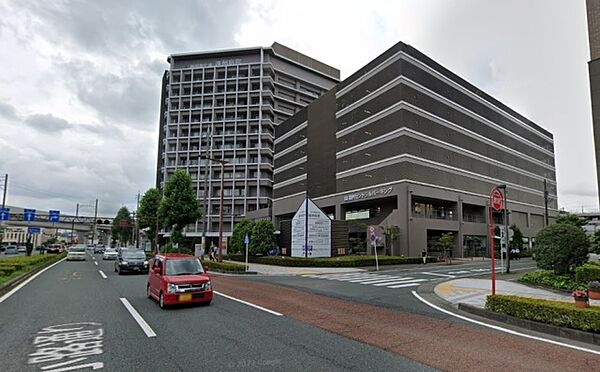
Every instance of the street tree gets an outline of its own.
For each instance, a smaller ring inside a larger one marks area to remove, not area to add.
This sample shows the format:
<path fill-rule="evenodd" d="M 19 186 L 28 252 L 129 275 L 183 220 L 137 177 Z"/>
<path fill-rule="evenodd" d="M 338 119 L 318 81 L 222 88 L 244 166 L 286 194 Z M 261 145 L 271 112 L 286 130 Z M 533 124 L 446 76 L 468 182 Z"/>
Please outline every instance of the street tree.
<path fill-rule="evenodd" d="M 556 224 L 569 224 L 578 227 L 582 228 L 586 223 L 586 220 L 580 217 L 575 214 L 569 213 L 567 213 L 567 214 L 559 216 L 556 220 Z"/>
<path fill-rule="evenodd" d="M 157 231 L 159 224 L 158 214 L 160 203 L 162 199 L 162 191 L 156 188 L 149 188 L 144 194 L 140 201 L 140 205 L 138 211 L 137 216 L 140 229 L 145 229 L 146 237 L 152 241 L 152 251 L 155 252 L 157 243 Z"/>
<path fill-rule="evenodd" d="M 130 213 L 127 207 L 123 206 L 119 210 L 113 220 L 113 223 L 111 229 L 111 234 L 114 241 L 119 240 L 122 244 L 126 244 L 131 241 L 131 236 L 133 229 L 133 225 Z"/>
<path fill-rule="evenodd" d="M 509 247 L 512 249 L 513 248 L 521 250 L 523 246 L 523 235 L 520 229 L 514 224 L 510 225 L 510 227 L 513 232 L 513 235 L 509 243 Z"/>
<path fill-rule="evenodd" d="M 183 169 L 178 169 L 169 178 L 165 184 L 163 192 L 163 197 L 160 203 L 158 212 L 159 220 L 165 228 L 171 230 L 171 239 L 172 243 L 179 244 L 184 240 L 183 230 L 187 225 L 196 221 L 201 215 L 199 211 L 199 206 L 196 195 L 192 185 L 191 177 Z"/>
<path fill-rule="evenodd" d="M 250 238 L 249 253 L 253 255 L 261 254 L 265 255 L 272 249 L 274 240 L 274 228 L 272 222 L 269 220 L 260 220 L 253 223 L 252 233 Z"/>
<path fill-rule="evenodd" d="M 450 263 L 451 257 L 451 253 L 454 248 L 454 238 L 453 233 L 449 232 L 445 233 L 439 238 L 438 243 L 439 247 L 444 251 L 444 255 L 446 256 L 446 262 Z"/>
<path fill-rule="evenodd" d="M 542 269 L 551 270 L 558 274 L 565 274 L 569 272 L 572 267 L 580 266 L 588 260 L 588 255 L 590 243 L 583 229 L 572 224 L 566 223 L 558 223 L 543 228 L 536 236 L 536 245 L 535 250 L 537 266 Z"/>
<path fill-rule="evenodd" d="M 245 248 L 244 240 L 247 233 L 249 237 L 253 234 L 252 233 L 254 222 L 248 219 L 244 219 L 237 223 L 232 233 L 229 243 L 233 251 L 243 251 Z"/>
<path fill-rule="evenodd" d="M 385 225 L 379 226 L 383 230 L 384 238 L 384 242 L 386 254 L 391 255 L 393 251 L 394 242 L 400 238 L 400 230 L 398 226 L 394 225 Z M 387 251 L 389 247 L 389 252 Z"/>
<path fill-rule="evenodd" d="M 590 247 L 590 252 L 598 254 L 600 254 L 600 230 L 598 230 L 594 232 L 594 234 L 589 237 L 591 246 Z"/>

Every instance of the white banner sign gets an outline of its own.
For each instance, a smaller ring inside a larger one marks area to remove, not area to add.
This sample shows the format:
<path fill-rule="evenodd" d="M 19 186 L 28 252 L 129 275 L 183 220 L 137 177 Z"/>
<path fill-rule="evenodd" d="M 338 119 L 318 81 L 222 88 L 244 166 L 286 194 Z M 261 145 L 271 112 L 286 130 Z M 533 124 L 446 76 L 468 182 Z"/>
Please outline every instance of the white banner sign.
<path fill-rule="evenodd" d="M 331 257 L 331 219 L 322 211 L 308 198 L 306 198 L 292 219 L 292 250 L 291 255 L 294 257 Z M 308 210 L 308 217 L 306 213 Z"/>

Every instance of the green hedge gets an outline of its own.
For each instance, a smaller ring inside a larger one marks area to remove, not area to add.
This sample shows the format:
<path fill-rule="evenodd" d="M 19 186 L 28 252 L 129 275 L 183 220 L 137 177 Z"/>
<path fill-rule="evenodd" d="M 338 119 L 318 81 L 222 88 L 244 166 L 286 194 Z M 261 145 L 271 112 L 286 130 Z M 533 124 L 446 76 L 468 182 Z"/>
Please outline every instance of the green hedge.
<path fill-rule="evenodd" d="M 66 256 L 66 253 L 56 255 L 46 255 L 22 256 L 7 258 L 0 261 L 0 285 L 13 279 L 21 275 L 37 268 L 45 263 L 58 261 Z"/>
<path fill-rule="evenodd" d="M 302 258 L 282 256 L 262 256 L 258 257 L 254 256 L 249 256 L 249 262 L 261 264 L 296 267 L 350 267 L 375 266 L 375 257 L 364 255 L 351 255 L 328 258 Z M 417 257 L 380 256 L 379 259 L 379 265 L 417 264 L 422 263 L 422 257 Z M 225 258 L 230 260 L 244 262 L 245 258 L 243 255 L 227 255 Z M 427 262 L 437 262 L 437 259 L 433 257 L 428 257 Z"/>
<path fill-rule="evenodd" d="M 587 282 L 582 282 L 577 280 L 574 275 L 559 275 L 550 270 L 538 270 L 526 273 L 520 280 L 521 282 L 548 287 L 555 289 L 571 291 L 587 289 Z"/>
<path fill-rule="evenodd" d="M 208 266 L 210 272 L 210 269 L 226 272 L 245 272 L 245 265 L 235 263 L 225 262 L 219 262 L 206 260 L 201 262 L 203 263 L 201 264 Z"/>
<path fill-rule="evenodd" d="M 600 265 L 593 263 L 587 263 L 575 269 L 575 275 L 577 281 L 586 283 L 590 281 L 600 280 Z"/>
<path fill-rule="evenodd" d="M 519 318 L 551 324 L 556 326 L 565 327 L 596 333 L 600 333 L 600 307 L 594 306 L 587 308 L 576 308 L 575 303 L 563 302 L 504 295 L 487 296 L 485 307 L 487 310 L 512 316 Z"/>

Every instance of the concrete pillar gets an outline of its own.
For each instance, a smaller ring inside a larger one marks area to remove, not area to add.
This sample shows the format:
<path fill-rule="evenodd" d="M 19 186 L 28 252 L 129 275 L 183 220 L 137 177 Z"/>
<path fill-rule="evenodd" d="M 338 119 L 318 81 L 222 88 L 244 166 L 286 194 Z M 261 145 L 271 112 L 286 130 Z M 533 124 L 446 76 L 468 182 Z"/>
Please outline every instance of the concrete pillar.
<path fill-rule="evenodd" d="M 464 248 L 463 225 L 463 208 L 462 199 L 460 195 L 459 194 L 457 203 L 458 225 L 458 248 L 457 253 L 458 257 L 464 258 Z"/>
<path fill-rule="evenodd" d="M 334 216 L 336 220 L 345 220 L 345 216 L 346 210 L 345 206 L 344 206 L 340 204 L 336 204 L 335 207 L 335 216 Z"/>
<path fill-rule="evenodd" d="M 407 256 L 420 255 L 420 251 L 417 253 L 418 247 L 411 247 L 410 242 L 410 214 L 411 192 L 407 184 L 402 184 L 397 186 L 393 186 L 398 188 L 397 194 L 398 221 L 398 225 L 400 229 L 400 237 L 399 241 L 400 245 L 399 253 Z"/>

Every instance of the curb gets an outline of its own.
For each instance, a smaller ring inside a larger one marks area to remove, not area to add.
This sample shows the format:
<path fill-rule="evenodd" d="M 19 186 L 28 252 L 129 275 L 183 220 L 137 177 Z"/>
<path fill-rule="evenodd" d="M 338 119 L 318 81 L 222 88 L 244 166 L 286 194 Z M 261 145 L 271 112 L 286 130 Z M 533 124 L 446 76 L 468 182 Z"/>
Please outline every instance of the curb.
<path fill-rule="evenodd" d="M 45 268 L 55 263 L 61 259 L 53 260 L 45 262 L 39 266 L 25 273 L 24 273 L 17 277 L 12 279 L 1 286 L 0 287 L 0 296 L 1 296 L 8 292 L 21 283 Z"/>
<path fill-rule="evenodd" d="M 569 328 L 560 327 L 553 325 L 530 320 L 517 318 L 509 315 L 496 313 L 464 303 L 458 303 L 458 309 L 466 312 L 475 315 L 522 328 L 533 331 L 549 334 L 553 336 L 560 337 L 595 345 L 600 346 L 600 334 L 592 333 Z"/>

